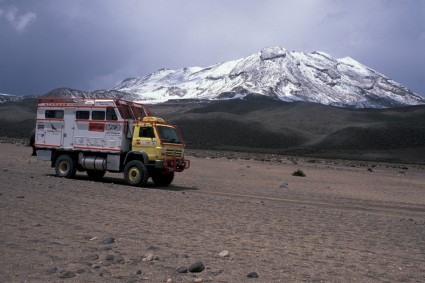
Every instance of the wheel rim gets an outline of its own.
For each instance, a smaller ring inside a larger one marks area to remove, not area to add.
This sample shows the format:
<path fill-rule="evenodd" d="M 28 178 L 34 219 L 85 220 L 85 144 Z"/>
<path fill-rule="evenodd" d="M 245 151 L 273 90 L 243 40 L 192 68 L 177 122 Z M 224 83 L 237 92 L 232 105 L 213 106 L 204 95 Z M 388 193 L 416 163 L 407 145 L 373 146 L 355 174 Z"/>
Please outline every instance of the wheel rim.
<path fill-rule="evenodd" d="M 68 166 L 67 162 L 63 161 L 59 164 L 59 169 L 60 173 L 65 174 L 66 174 L 68 170 Z"/>
<path fill-rule="evenodd" d="M 128 173 L 129 180 L 132 182 L 136 182 L 141 179 L 141 174 L 139 170 L 137 169 L 139 168 L 133 167 L 131 168 L 130 169 Z"/>

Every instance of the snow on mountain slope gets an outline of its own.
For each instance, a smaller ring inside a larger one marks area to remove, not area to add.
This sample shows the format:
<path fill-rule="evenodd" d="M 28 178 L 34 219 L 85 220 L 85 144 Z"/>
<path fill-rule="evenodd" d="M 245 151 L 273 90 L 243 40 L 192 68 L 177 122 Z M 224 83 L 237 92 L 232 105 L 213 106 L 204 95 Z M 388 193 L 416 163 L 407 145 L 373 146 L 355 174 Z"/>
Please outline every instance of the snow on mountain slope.
<path fill-rule="evenodd" d="M 425 99 L 409 90 L 400 84 L 350 58 L 335 59 L 323 52 L 308 53 L 289 51 L 280 47 L 271 47 L 241 59 L 225 62 L 204 68 L 198 67 L 192 67 L 176 70 L 162 69 L 143 77 L 127 79 L 112 89 L 133 94 L 140 101 L 153 103 L 166 101 L 172 99 L 206 99 L 211 100 L 240 98 L 250 94 L 264 95 L 284 101 L 305 101 L 338 106 L 360 108 L 364 107 L 379 108 L 407 105 L 425 104 Z"/>
<path fill-rule="evenodd" d="M 19 96 L 7 94 L 0 93 L 0 103 L 8 102 L 11 101 L 15 101 L 22 100 L 23 98 L 23 96 Z"/>

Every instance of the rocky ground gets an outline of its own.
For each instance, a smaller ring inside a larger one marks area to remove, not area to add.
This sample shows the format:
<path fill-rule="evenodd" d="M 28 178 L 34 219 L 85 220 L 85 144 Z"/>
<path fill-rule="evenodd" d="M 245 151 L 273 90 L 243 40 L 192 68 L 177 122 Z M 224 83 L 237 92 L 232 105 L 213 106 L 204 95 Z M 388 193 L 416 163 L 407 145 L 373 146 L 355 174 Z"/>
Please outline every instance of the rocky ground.
<path fill-rule="evenodd" d="M 420 165 L 393 164 L 289 157 L 273 155 L 238 154 L 229 152 L 190 151 L 191 169 L 177 175 L 171 187 L 156 187 L 136 188 L 125 185 L 121 174 L 107 174 L 102 182 L 91 181 L 80 172 L 75 179 L 56 178 L 50 164 L 30 156 L 31 148 L 21 144 L 0 143 L 1 158 L 0 163 L 0 282 L 349 282 L 425 282 L 425 167 Z"/>

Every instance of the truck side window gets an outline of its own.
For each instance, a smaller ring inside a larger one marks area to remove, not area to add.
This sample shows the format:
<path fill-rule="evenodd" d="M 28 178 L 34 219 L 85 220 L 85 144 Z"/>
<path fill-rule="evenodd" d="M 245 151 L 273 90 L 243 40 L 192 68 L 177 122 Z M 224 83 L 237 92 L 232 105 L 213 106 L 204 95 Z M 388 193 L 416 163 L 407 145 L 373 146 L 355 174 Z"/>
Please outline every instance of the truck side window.
<path fill-rule="evenodd" d="M 114 108 L 110 107 L 109 106 L 106 110 L 106 120 L 118 120 L 117 117 L 116 113 Z"/>
<path fill-rule="evenodd" d="M 90 113 L 89 111 L 76 111 L 76 119 L 80 119 L 87 120 L 89 119 Z"/>
<path fill-rule="evenodd" d="M 144 128 L 140 128 L 139 133 L 139 137 L 148 138 L 155 138 L 154 132 L 152 127 L 142 127 Z"/>
<path fill-rule="evenodd" d="M 63 119 L 64 115 L 64 111 L 62 110 L 46 110 L 45 113 L 45 118 L 52 118 L 59 119 Z"/>
<path fill-rule="evenodd" d="M 105 111 L 92 111 L 92 120 L 105 120 Z"/>

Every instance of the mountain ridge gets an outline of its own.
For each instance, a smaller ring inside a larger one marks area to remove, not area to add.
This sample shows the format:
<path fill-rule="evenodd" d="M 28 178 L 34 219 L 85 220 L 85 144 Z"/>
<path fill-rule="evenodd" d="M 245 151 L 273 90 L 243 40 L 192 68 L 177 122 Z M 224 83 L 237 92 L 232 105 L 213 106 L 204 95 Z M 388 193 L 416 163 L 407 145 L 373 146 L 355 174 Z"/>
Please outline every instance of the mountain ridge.
<path fill-rule="evenodd" d="M 112 89 L 134 94 L 139 97 L 140 101 L 153 103 L 166 101 L 170 99 L 202 99 L 213 100 L 242 98 L 249 94 L 265 95 L 274 99 L 288 102 L 299 101 L 304 101 L 344 107 L 363 108 L 384 108 L 400 106 L 425 104 L 425 99 L 382 74 L 364 65 L 349 57 L 335 59 L 327 53 L 317 51 L 309 53 L 290 51 L 280 47 L 270 47 L 243 58 L 216 64 L 205 68 L 197 67 L 188 67 L 176 70 L 162 69 L 142 77 L 126 79 Z"/>

